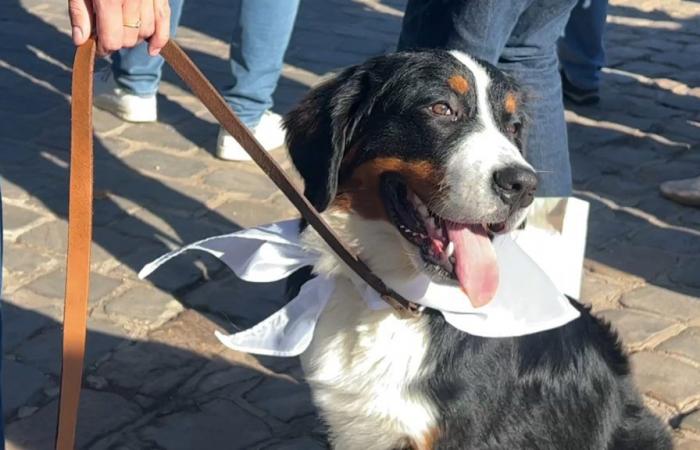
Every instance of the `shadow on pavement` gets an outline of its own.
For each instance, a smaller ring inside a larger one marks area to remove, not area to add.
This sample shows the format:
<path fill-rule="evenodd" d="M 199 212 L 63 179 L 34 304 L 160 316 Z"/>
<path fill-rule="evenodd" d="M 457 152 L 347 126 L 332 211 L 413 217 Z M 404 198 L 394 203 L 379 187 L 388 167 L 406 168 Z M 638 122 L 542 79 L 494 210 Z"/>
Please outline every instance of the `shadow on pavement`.
<path fill-rule="evenodd" d="M 230 331 L 248 326 L 282 304 L 284 286 L 266 289 L 264 294 L 242 284 L 210 259 L 184 259 L 189 285 L 205 278 L 213 279 L 191 292 L 165 273 L 153 282 L 193 311 L 187 311 L 151 334 L 148 341 L 133 341 L 96 318 L 89 336 L 90 353 L 85 410 L 81 416 L 81 448 L 252 448 L 264 441 L 274 448 L 275 439 L 286 439 L 303 449 L 323 448 L 323 434 L 304 386 L 292 383 L 284 372 L 298 381 L 301 377 L 296 359 L 255 358 L 226 350 L 211 354 L 213 322 Z M 658 182 L 700 174 L 698 126 L 687 122 L 686 110 L 698 111 L 695 98 L 663 89 L 649 93 L 650 87 L 617 71 L 606 74 L 603 103 L 598 108 L 570 108 L 580 118 L 569 126 L 575 182 L 580 195 L 593 203 L 588 256 L 609 266 L 679 292 L 699 295 L 700 211 L 659 199 Z M 0 78 L 4 100 L 0 115 L 0 176 L 23 188 L 60 218 L 66 218 L 68 142 L 68 96 L 73 47 L 67 35 L 14 2 L 3 7 L 11 21 L 3 21 Z M 207 198 L 217 190 L 182 193 L 187 170 L 169 181 L 139 173 L 117 155 L 123 142 L 118 135 L 95 140 L 97 189 L 95 242 L 104 250 L 102 258 L 113 258 L 132 272 L 171 247 L 235 229 L 239 226 L 207 206 Z M 19 357 L 6 362 L 6 417 L 16 416 L 17 408 L 31 400 L 47 407 L 7 428 L 8 441 L 29 450 L 49 449 L 54 420 L 55 389 L 42 387 L 56 385 L 60 311 L 47 299 L 33 297 L 37 310 L 22 308 L 11 298 L 4 302 L 6 349 Z M 389 14 L 354 2 L 313 0 L 303 2 L 286 62 L 318 75 L 393 49 L 390 36 L 397 36 L 401 18 L 390 11 L 403 9 L 402 2 L 386 2 Z M 159 97 L 163 119 L 163 139 L 180 139 L 177 145 L 211 148 L 217 127 L 165 96 Z M 182 25 L 226 42 L 230 33 L 226 16 L 214 13 L 197 0 L 186 4 Z M 673 30 L 653 30 L 612 23 L 607 35 L 637 37 L 656 42 L 672 41 Z M 217 84 L 225 83 L 226 61 L 201 52 L 189 52 Z M 291 106 L 308 87 L 296 81 L 283 78 L 276 96 L 281 111 Z M 626 8 L 611 8 L 611 15 L 672 21 L 689 28 L 691 23 Z M 63 257 L 65 232 L 53 234 L 47 230 L 40 238 Z M 643 75 L 645 65 L 624 65 L 631 56 L 621 54 L 613 68 Z M 690 74 L 680 69 L 671 73 L 646 73 L 691 83 Z M 96 127 L 119 127 L 111 116 L 98 113 Z M 165 234 L 154 224 L 164 222 L 173 232 Z M 211 2 L 223 11 L 228 2 Z M 372 22 L 372 32 L 360 27 Z M 55 18 L 65 28 L 65 18 Z M 147 211 L 133 216 L 137 208 Z"/>

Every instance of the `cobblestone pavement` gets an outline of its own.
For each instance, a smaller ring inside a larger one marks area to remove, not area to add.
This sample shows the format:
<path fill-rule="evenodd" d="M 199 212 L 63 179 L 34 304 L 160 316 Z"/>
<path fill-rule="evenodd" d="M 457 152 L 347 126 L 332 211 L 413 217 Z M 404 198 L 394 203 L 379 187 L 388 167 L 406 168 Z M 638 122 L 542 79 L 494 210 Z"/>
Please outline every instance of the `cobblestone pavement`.
<path fill-rule="evenodd" d="M 284 294 L 281 284 L 262 288 L 237 281 L 215 260 L 194 254 L 181 257 L 144 283 L 134 275 L 145 262 L 187 242 L 292 215 L 291 207 L 252 164 L 220 162 L 211 155 L 217 128 L 209 115 L 167 69 L 159 98 L 160 124 L 132 125 L 96 110 L 96 209 L 87 375 L 80 418 L 79 447 L 94 449 L 324 449 L 324 431 L 315 414 L 296 359 L 257 358 L 224 349 L 212 336 L 215 327 L 231 330 L 248 326 L 280 305 Z M 700 209 L 682 207 L 660 198 L 657 186 L 661 181 L 700 174 L 700 3 L 674 0 L 614 0 L 610 8 L 608 36 L 609 66 L 605 71 L 601 106 L 567 110 L 577 194 L 592 204 L 583 298 L 619 329 L 634 364 L 634 376 L 648 404 L 672 426 L 679 450 L 700 449 Z M 4 412 L 9 449 L 50 449 L 55 420 L 66 220 L 69 76 L 72 53 L 64 2 L 5 0 L 0 30 L 0 173 L 5 210 L 4 325 Z M 393 49 L 400 29 L 402 0 L 308 0 L 303 2 L 278 94 L 276 110 L 285 111 L 326 72 Z M 230 11 L 226 0 L 188 0 L 179 40 L 217 85 L 225 83 Z"/>

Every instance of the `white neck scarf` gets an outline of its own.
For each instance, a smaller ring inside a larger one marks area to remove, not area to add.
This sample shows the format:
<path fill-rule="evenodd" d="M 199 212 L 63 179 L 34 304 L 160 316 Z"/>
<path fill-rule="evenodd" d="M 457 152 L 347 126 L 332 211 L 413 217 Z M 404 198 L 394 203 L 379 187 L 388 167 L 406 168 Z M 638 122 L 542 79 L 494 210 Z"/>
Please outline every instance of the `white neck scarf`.
<path fill-rule="evenodd" d="M 492 239 L 500 271 L 500 283 L 494 299 L 484 307 L 474 308 L 464 292 L 456 285 L 437 283 L 422 273 L 409 281 L 383 278 L 384 282 L 402 296 L 420 305 L 440 311 L 450 325 L 469 334 L 494 338 L 526 335 L 562 326 L 578 317 L 579 313 L 533 260 L 522 250 L 510 235 L 500 235 Z M 251 282 L 270 282 L 283 279 L 302 267 L 314 265 L 320 255 L 305 250 L 299 240 L 299 220 L 288 220 L 202 240 L 164 255 L 148 264 L 139 273 L 140 278 L 146 277 L 167 261 L 188 250 L 194 249 L 206 252 L 218 258 L 228 266 L 242 279 Z M 295 356 L 301 354 L 310 344 L 317 321 L 335 289 L 335 279 L 318 276 L 303 284 L 296 297 L 278 311 L 248 330 L 228 335 L 215 331 L 216 335 L 225 346 L 241 351 L 272 356 Z M 388 308 L 377 292 L 362 281 L 353 278 L 354 286 L 370 308 L 376 310 Z"/>

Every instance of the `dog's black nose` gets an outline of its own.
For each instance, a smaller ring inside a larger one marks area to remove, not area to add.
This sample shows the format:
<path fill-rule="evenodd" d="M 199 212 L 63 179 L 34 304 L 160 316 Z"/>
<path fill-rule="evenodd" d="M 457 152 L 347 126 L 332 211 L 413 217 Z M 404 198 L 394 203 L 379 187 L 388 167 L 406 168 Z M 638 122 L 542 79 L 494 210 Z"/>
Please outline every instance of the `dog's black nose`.
<path fill-rule="evenodd" d="M 530 205 L 534 198 L 534 194 L 538 183 L 538 179 L 535 173 L 531 169 L 519 166 L 509 166 L 498 170 L 493 175 L 493 188 L 502 200 L 508 205 L 512 207 L 525 207 Z"/>

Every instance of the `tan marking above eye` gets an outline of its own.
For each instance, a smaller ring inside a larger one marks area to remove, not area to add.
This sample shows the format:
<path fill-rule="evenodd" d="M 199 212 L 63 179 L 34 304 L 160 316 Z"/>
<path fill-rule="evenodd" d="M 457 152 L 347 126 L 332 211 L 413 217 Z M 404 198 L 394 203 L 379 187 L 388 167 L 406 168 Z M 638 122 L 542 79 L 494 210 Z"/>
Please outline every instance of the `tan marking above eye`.
<path fill-rule="evenodd" d="M 454 75 L 448 79 L 448 83 L 452 90 L 461 95 L 464 95 L 469 89 L 469 82 L 465 78 L 460 75 Z"/>
<path fill-rule="evenodd" d="M 504 103 L 504 107 L 506 112 L 510 114 L 516 113 L 515 112 L 517 108 L 517 99 L 514 93 L 509 91 L 506 95 Z"/>

